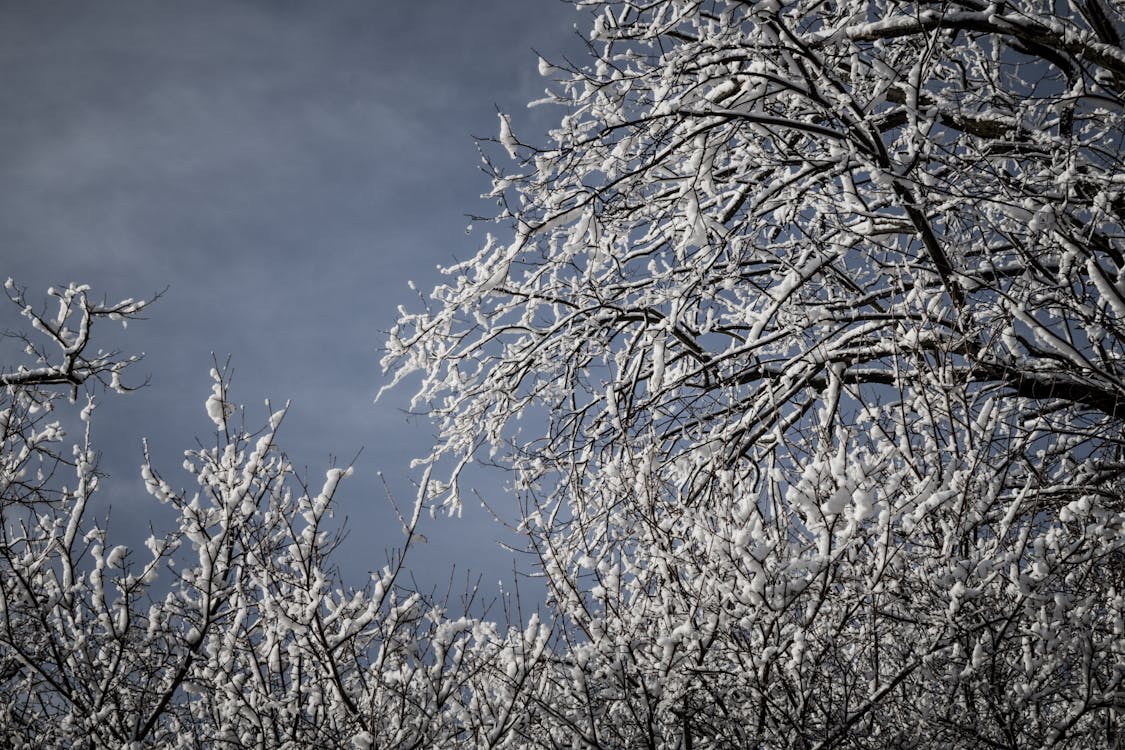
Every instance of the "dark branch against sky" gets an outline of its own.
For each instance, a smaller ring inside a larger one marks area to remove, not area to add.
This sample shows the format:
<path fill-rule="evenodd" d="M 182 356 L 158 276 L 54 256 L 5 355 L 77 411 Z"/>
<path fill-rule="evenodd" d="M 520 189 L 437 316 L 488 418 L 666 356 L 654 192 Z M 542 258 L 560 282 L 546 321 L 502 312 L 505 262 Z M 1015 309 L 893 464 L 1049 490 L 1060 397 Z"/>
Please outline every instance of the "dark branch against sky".
<path fill-rule="evenodd" d="M 107 298 L 142 297 L 169 288 L 143 324 L 95 336 L 96 342 L 146 354 L 130 375 L 151 384 L 134 395 L 105 397 L 95 426 L 103 454 L 111 532 L 140 539 L 157 510 L 138 479 L 142 436 L 147 436 L 158 464 L 175 478 L 182 451 L 212 438 L 203 408 L 213 356 L 233 358 L 235 398 L 248 405 L 248 423 L 265 420 L 264 398 L 294 403 L 281 435 L 284 444 L 316 485 L 331 456 L 343 464 L 364 448 L 338 512 L 349 517 L 350 536 L 341 565 L 358 573 L 383 565 L 385 549 L 398 543 L 376 471 L 404 502 L 412 496 L 410 459 L 428 448 L 431 431 L 424 421 L 405 418 L 407 390 L 371 403 L 379 384 L 378 349 L 399 304 L 410 304 L 409 278 L 425 289 L 437 280 L 436 266 L 473 254 L 482 238 L 466 232 L 466 214 L 490 210 L 478 197 L 489 188 L 471 137 L 496 133 L 498 106 L 538 139 L 556 113 L 523 109 L 548 83 L 537 76 L 534 49 L 549 57 L 578 49 L 573 7 L 553 0 L 426 1 L 420 2 L 7 3 L 0 11 L 0 276 L 15 278 L 35 300 L 50 286 L 80 281 Z M 481 513 L 459 521 L 432 522 L 425 530 L 432 543 L 415 558 L 419 578 L 428 584 L 443 580 L 452 561 L 494 580 L 512 567 L 512 558 L 493 543 L 504 533 Z M 15 327 L 15 309 L 4 309 L 0 327 Z M 503 478 L 492 477 L 481 489 L 497 494 Z"/>

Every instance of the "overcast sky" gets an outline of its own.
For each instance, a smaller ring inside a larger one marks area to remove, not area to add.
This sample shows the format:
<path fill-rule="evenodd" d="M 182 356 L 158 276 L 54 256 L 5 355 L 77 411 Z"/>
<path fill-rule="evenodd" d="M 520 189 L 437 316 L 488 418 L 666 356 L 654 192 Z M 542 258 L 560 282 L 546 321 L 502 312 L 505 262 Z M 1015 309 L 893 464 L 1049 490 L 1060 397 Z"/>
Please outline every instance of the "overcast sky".
<path fill-rule="evenodd" d="M 484 232 L 466 234 L 467 214 L 490 210 L 478 196 L 489 188 L 472 137 L 495 135 L 497 107 L 514 115 L 520 137 L 534 143 L 559 113 L 523 106 L 543 93 L 533 48 L 550 58 L 581 49 L 574 27 L 587 28 L 572 6 L 553 0 L 444 0 L 115 2 L 2 3 L 0 14 L 0 277 L 11 276 L 37 297 L 51 284 L 88 283 L 99 297 L 143 297 L 168 287 L 145 321 L 102 340 L 146 355 L 131 377 L 151 384 L 136 395 L 104 397 L 96 425 L 108 479 L 103 500 L 112 505 L 111 531 L 135 538 L 153 513 L 138 480 L 142 436 L 148 436 L 159 466 L 177 486 L 190 480 L 179 472 L 182 450 L 214 440 L 204 409 L 212 354 L 233 356 L 235 398 L 247 404 L 252 422 L 265 418 L 264 398 L 294 402 L 280 442 L 316 476 L 334 455 L 343 464 L 364 448 L 337 512 L 350 517 L 343 567 L 357 580 L 384 563 L 384 550 L 398 542 L 375 472 L 381 471 L 402 501 L 412 496 L 409 458 L 427 450 L 430 426 L 404 417 L 408 388 L 372 402 L 381 383 L 379 348 L 400 304 L 410 304 L 408 278 L 429 289 L 439 279 L 435 267 L 474 254 Z M 413 559 L 422 584 L 444 580 L 451 565 L 480 571 L 490 583 L 512 569 L 512 557 L 494 544 L 504 534 L 480 514 L 431 524 L 424 530 L 432 542 Z M 481 486 L 500 508 L 506 507 L 496 477 Z M 0 312 L 0 328 L 13 327 L 12 309 Z"/>

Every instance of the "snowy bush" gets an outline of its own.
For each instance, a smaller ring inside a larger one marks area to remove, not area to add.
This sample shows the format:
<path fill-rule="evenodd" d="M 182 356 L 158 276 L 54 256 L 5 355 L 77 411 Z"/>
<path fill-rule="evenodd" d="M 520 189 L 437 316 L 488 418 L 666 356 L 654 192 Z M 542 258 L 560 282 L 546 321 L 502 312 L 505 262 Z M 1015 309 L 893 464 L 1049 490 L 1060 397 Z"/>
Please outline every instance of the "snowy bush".
<path fill-rule="evenodd" d="M 91 380 L 123 390 L 119 374 L 134 358 L 88 350 L 91 329 L 105 319 L 135 319 L 145 304 L 128 300 L 112 306 L 93 303 L 84 286 L 51 292 L 60 305 L 57 317 L 37 313 L 12 283 L 8 293 L 33 328 L 24 339 L 33 364 L 4 371 L 0 407 L 0 741 L 4 748 L 118 747 L 436 747 L 476 743 L 507 732 L 520 692 L 518 683 L 544 653 L 548 627 L 511 628 L 467 618 L 446 618 L 437 603 L 399 584 L 406 553 L 415 538 L 421 499 L 403 516 L 403 548 L 360 590 L 347 589 L 330 557 L 342 531 L 327 520 L 338 485 L 352 470 L 331 468 L 319 486 L 307 487 L 275 441 L 287 410 L 274 410 L 255 433 L 237 425 L 243 413 L 229 399 L 226 372 L 212 371 L 213 389 L 204 406 L 217 428 L 213 446 L 186 451 L 183 467 L 195 484 L 188 490 L 173 488 L 146 457 L 140 473 L 152 502 L 171 506 L 175 523 L 153 533 L 139 550 L 116 544 L 89 511 L 100 486 L 91 427 L 96 413 Z M 85 432 L 72 447 L 64 430 L 70 409 L 77 412 Z"/>

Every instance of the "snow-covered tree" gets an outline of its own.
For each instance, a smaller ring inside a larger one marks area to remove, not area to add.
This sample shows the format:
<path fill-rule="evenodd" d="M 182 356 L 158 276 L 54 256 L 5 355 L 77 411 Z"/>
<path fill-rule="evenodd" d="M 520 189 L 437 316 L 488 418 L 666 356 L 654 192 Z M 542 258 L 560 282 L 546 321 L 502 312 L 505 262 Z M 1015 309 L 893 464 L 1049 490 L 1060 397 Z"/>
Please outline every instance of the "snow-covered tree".
<path fill-rule="evenodd" d="M 878 0 L 578 2 L 595 16 L 588 63 L 540 64 L 563 118 L 542 148 L 522 142 L 504 116 L 499 141 L 515 166 L 487 163 L 510 239 L 490 239 L 393 329 L 384 363 L 397 381 L 421 374 L 414 405 L 432 415 L 440 432 L 415 501 L 401 513 L 404 546 L 360 589 L 349 588 L 329 559 L 337 538 L 328 518 L 343 468 L 310 485 L 275 444 L 286 410 L 267 410 L 260 430 L 247 429 L 218 368 L 205 406 L 215 437 L 185 455 L 186 491 L 144 460 L 143 483 L 175 520 L 136 550 L 116 544 L 94 510 L 100 487 L 92 425 L 96 384 L 120 391 L 130 357 L 93 349 L 92 327 L 140 315 L 144 302 L 96 303 L 83 286 L 51 291 L 58 312 L 38 312 L 11 283 L 7 295 L 25 314 L 27 363 L 0 370 L 0 742 L 4 747 L 1114 747 L 1125 743 L 1125 63 L 1122 6 L 1107 0 L 882 2 Z M 509 466 L 520 529 L 549 592 L 546 613 L 511 626 L 460 615 L 399 581 L 422 511 L 461 504 L 466 466 L 477 460 Z"/>
<path fill-rule="evenodd" d="M 452 268 L 418 313 L 402 311 L 383 362 L 398 380 L 421 373 L 413 405 L 433 416 L 440 435 L 428 465 L 445 468 L 428 502 L 458 508 L 465 466 L 478 459 L 510 466 L 522 530 L 548 585 L 561 639 L 526 700 L 524 743 L 553 747 L 1099 747 L 1125 744 L 1125 56 L 1122 5 L 1114 0 L 760 0 L 579 0 L 595 16 L 587 63 L 539 64 L 551 84 L 542 103 L 562 106 L 562 120 L 542 147 L 520 140 L 502 115 L 499 141 L 515 166 L 487 162 L 508 239 L 489 238 L 477 256 Z"/>
<path fill-rule="evenodd" d="M 287 410 L 274 410 L 256 433 L 240 426 L 245 414 L 229 399 L 227 373 L 212 370 L 213 387 L 204 405 L 216 428 L 212 446 L 187 451 L 183 466 L 192 489 L 177 489 L 157 472 L 146 454 L 140 473 L 153 502 L 170 506 L 174 520 L 166 529 L 157 524 L 141 550 L 115 543 L 94 508 L 104 508 L 94 440 L 94 381 L 122 391 L 121 373 L 135 358 L 94 350 L 90 332 L 110 318 L 126 322 L 142 313 L 145 302 L 96 303 L 82 285 L 51 291 L 59 311 L 49 316 L 27 303 L 24 292 L 9 281 L 8 293 L 32 329 L 21 335 L 29 363 L 0 371 L 0 675 L 0 746 L 7 748 L 370 748 L 488 746 L 516 736 L 523 696 L 546 656 L 551 629 L 534 621 L 515 629 L 446 612 L 442 603 L 399 584 L 406 553 L 413 543 L 425 494 L 401 514 L 403 545 L 362 589 L 348 588 L 330 557 L 342 530 L 328 520 L 338 484 L 351 469 L 330 468 L 323 483 L 309 487 L 275 443 Z M 69 426 L 83 431 L 74 446 L 63 430 Z"/>

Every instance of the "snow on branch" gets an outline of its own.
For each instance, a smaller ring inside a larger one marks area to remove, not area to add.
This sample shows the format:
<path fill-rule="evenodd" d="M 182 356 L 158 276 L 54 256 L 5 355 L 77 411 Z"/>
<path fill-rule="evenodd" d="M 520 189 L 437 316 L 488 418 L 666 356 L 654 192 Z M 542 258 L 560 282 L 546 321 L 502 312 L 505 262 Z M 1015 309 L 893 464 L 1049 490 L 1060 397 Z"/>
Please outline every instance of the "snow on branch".
<path fill-rule="evenodd" d="M 121 383 L 120 374 L 128 365 L 140 360 L 139 354 L 121 358 L 118 352 L 89 351 L 92 326 L 100 319 L 115 321 L 125 327 L 130 320 L 139 319 L 144 309 L 160 295 L 147 300 L 126 299 L 113 304 L 95 302 L 88 297 L 89 286 L 70 284 L 64 289 L 50 288 L 47 293 L 57 301 L 57 312 L 37 311 L 26 299 L 26 291 L 18 286 L 9 277 L 4 286 L 9 300 L 20 308 L 21 316 L 26 319 L 37 336 L 28 333 L 12 334 L 23 341 L 26 353 L 33 358 L 33 365 L 21 365 L 13 370 L 0 371 L 0 386 L 35 386 L 68 385 L 75 389 L 93 378 L 119 392 L 129 390 Z"/>

